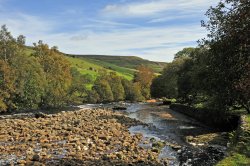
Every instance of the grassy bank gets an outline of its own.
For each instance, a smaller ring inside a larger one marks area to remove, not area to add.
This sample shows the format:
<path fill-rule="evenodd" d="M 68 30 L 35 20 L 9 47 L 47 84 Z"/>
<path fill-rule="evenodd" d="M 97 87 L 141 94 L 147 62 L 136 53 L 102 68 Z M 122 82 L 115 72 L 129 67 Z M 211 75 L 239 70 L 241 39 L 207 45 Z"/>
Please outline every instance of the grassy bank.
<path fill-rule="evenodd" d="M 244 116 L 242 124 L 236 132 L 232 134 L 231 146 L 228 153 L 228 156 L 218 163 L 217 166 L 246 166 L 250 165 L 250 115 L 246 115 L 248 116 Z"/>

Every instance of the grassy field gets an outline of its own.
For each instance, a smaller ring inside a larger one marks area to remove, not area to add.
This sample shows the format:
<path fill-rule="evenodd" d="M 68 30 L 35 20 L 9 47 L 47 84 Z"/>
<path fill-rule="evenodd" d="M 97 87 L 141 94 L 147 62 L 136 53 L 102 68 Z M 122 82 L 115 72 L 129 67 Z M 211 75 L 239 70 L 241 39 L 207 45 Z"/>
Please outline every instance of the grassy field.
<path fill-rule="evenodd" d="M 94 78 L 97 77 L 99 69 L 100 70 L 106 70 L 109 72 L 116 72 L 118 75 L 123 77 L 129 80 L 133 79 L 133 75 L 134 71 L 133 69 L 129 69 L 117 66 L 116 65 L 107 63 L 84 58 L 72 57 L 67 56 L 67 58 L 70 62 L 72 66 L 77 68 L 82 74 L 89 74 L 93 76 Z"/>
<path fill-rule="evenodd" d="M 164 62 L 155 62 L 143 59 L 139 57 L 133 56 L 113 56 L 95 55 L 78 55 L 74 57 L 80 57 L 82 58 L 94 60 L 95 62 L 99 62 L 104 65 L 106 64 L 110 64 L 121 67 L 127 69 L 136 69 L 139 65 L 143 65 L 142 64 L 151 68 L 157 73 L 161 72 L 164 67 L 165 67 L 166 63 Z"/>
<path fill-rule="evenodd" d="M 229 153 L 228 157 L 227 157 L 218 163 L 217 166 L 249 166 L 250 164 L 250 115 L 247 115 L 245 120 L 246 122 L 244 126 L 245 129 L 243 133 L 239 133 L 240 135 L 239 139 L 238 136 L 237 132 L 233 134 L 232 142 L 233 144 L 229 152 Z"/>
<path fill-rule="evenodd" d="M 138 57 L 132 56 L 114 56 L 92 55 L 69 55 L 65 54 L 65 56 L 71 64 L 71 66 L 77 68 L 78 71 L 82 74 L 87 74 L 91 75 L 94 79 L 98 76 L 98 72 L 101 70 L 105 70 L 109 72 L 116 72 L 118 75 L 123 77 L 129 80 L 132 80 L 137 67 L 138 66 L 143 64 L 153 69 L 157 76 L 162 69 L 163 69 L 166 64 L 167 63 L 149 61 Z M 27 55 L 31 55 L 34 51 L 32 47 L 26 47 L 25 52 Z"/>

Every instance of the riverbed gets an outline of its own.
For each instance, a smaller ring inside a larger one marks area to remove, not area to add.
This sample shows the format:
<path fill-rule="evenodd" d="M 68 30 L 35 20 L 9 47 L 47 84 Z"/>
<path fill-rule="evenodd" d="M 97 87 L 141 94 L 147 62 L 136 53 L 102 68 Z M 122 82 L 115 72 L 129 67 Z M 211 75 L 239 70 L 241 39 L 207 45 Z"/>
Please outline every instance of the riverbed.
<path fill-rule="evenodd" d="M 33 111 L 7 115 L 0 115 L 0 121 L 1 125 L 0 132 L 0 165 L 14 165 L 18 164 L 23 165 L 35 164 L 56 165 L 108 165 L 112 164 L 135 165 L 154 165 L 189 166 L 187 165 L 208 166 L 213 165 L 219 161 L 225 155 L 228 134 L 221 132 L 220 133 L 187 116 L 173 111 L 166 106 L 159 103 L 113 103 L 109 104 L 88 104 L 75 107 L 66 111 L 45 112 Z M 125 108 L 111 111 L 113 107 Z"/>
<path fill-rule="evenodd" d="M 133 118 L 147 124 L 147 126 L 143 125 L 133 126 L 129 128 L 131 134 L 141 133 L 145 140 L 150 140 L 161 141 L 165 143 L 165 145 L 161 150 L 159 155 L 159 159 L 165 158 L 165 159 L 169 160 L 168 165 L 183 165 L 190 166 L 188 165 L 207 166 L 214 165 L 223 158 L 226 152 L 228 141 L 228 133 L 222 132 L 217 132 L 216 129 L 213 129 L 187 116 L 172 110 L 167 106 L 159 103 L 123 103 L 123 106 L 127 107 L 127 109 L 118 112 L 122 112 L 131 118 Z M 111 108 L 117 104 L 108 104 L 104 105 L 99 105 L 97 107 L 102 107 Z M 141 144 L 142 147 L 147 148 L 152 148 L 152 142 L 148 141 L 150 144 Z M 88 105 L 88 106 L 92 107 L 96 107 L 98 105 Z M 86 105 L 81 107 L 84 108 Z"/>

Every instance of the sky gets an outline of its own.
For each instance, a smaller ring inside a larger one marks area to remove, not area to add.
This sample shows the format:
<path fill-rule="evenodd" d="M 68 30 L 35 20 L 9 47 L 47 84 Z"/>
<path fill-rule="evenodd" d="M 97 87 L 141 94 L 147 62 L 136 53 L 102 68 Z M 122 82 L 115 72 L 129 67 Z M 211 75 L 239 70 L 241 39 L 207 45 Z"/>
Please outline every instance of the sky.
<path fill-rule="evenodd" d="M 205 13 L 210 6 L 216 5 L 219 0 L 0 0 L 0 25 L 6 25 L 13 35 L 16 36 L 21 34 L 26 36 L 26 44 L 30 45 L 41 40 L 51 46 L 58 46 L 60 51 L 71 54 L 90 54 L 111 55 L 138 56 L 148 60 L 170 62 L 173 58 L 175 53 L 186 47 L 195 47 L 199 39 L 206 37 L 207 32 L 201 25 L 200 20 L 206 20 Z"/>

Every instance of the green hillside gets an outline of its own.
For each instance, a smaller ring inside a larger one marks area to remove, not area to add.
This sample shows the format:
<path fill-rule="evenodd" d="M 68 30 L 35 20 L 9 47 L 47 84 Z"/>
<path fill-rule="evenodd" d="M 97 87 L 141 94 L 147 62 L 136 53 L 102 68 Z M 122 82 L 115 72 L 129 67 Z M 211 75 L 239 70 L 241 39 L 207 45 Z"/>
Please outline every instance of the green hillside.
<path fill-rule="evenodd" d="M 159 73 L 162 70 L 166 63 L 162 62 L 155 62 L 146 60 L 138 57 L 132 56 L 115 56 L 93 55 L 74 55 L 64 54 L 69 61 L 73 67 L 77 68 L 80 73 L 85 74 L 89 74 L 95 78 L 97 77 L 99 69 L 100 70 L 106 70 L 110 72 L 115 72 L 119 75 L 129 80 L 133 79 L 134 72 L 136 71 L 137 66 L 141 65 L 145 65 L 153 69 L 155 73 Z M 25 50 L 26 54 L 29 55 L 34 51 L 32 47 L 26 47 Z"/>
<path fill-rule="evenodd" d="M 165 62 L 155 62 L 143 59 L 139 57 L 133 56 L 117 56 L 99 55 L 68 55 L 71 56 L 82 58 L 89 59 L 100 64 L 107 65 L 111 64 L 114 65 L 121 67 L 132 69 L 136 69 L 138 67 L 136 66 L 142 65 L 142 64 L 151 68 L 157 73 L 159 73 L 163 69 L 166 64 Z"/>
<path fill-rule="evenodd" d="M 69 60 L 73 67 L 75 67 L 83 74 L 89 74 L 95 77 L 98 75 L 98 71 L 101 70 L 106 70 L 110 72 L 113 71 L 117 73 L 119 75 L 129 80 L 133 79 L 133 75 L 134 71 L 131 69 L 120 67 L 112 64 L 108 64 L 104 62 L 103 63 L 99 63 L 101 62 L 90 60 L 92 59 L 74 57 L 67 56 L 68 61 Z"/>

